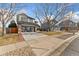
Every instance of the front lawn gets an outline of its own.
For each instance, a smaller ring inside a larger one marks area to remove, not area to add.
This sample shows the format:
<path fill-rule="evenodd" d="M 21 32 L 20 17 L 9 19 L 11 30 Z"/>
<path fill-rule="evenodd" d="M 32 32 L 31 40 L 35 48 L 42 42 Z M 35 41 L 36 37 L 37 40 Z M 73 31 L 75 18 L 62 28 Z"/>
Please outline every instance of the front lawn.
<path fill-rule="evenodd" d="M 63 32 L 40 32 L 46 35 L 58 35 L 63 34 Z"/>
<path fill-rule="evenodd" d="M 18 39 L 20 38 L 19 37 L 18 34 L 7 34 L 4 36 L 0 36 L 0 46 L 11 44 L 16 43 L 22 41 Z"/>

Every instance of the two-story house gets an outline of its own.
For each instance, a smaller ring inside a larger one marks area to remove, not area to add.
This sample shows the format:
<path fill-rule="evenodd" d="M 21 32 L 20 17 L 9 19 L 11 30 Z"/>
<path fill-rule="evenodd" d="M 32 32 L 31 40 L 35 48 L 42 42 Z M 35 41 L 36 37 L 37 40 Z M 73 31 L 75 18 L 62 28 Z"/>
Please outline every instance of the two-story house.
<path fill-rule="evenodd" d="M 39 25 L 36 23 L 34 18 L 28 16 L 24 13 L 20 13 L 22 14 L 18 14 L 17 17 L 17 24 L 20 25 L 23 32 L 34 32 L 38 29 L 36 28 L 39 28 Z"/>

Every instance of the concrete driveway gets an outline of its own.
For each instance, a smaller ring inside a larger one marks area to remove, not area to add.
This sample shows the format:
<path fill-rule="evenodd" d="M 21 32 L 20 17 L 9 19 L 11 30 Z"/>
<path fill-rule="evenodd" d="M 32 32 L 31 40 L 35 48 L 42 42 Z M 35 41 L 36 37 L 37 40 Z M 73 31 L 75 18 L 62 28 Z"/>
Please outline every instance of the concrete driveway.
<path fill-rule="evenodd" d="M 35 54 L 39 56 L 39 55 L 43 55 L 44 54 L 51 49 L 54 50 L 56 49 L 54 48 L 57 48 L 60 44 L 61 46 L 62 41 L 63 43 L 66 38 L 67 40 L 67 38 L 72 36 L 72 35 L 68 33 L 64 33 L 63 35 L 53 36 L 49 36 L 41 33 L 33 32 L 26 32 L 22 33 L 25 40 L 26 42 L 27 40 L 27 43 L 31 46 L 32 50 Z M 62 38 L 63 37 L 65 38 Z M 61 49 L 60 48 L 60 50 L 61 50 Z"/>
<path fill-rule="evenodd" d="M 33 40 L 38 38 L 48 36 L 41 33 L 33 32 L 22 32 L 22 36 L 23 34 L 24 39 L 28 41 L 29 40 Z"/>

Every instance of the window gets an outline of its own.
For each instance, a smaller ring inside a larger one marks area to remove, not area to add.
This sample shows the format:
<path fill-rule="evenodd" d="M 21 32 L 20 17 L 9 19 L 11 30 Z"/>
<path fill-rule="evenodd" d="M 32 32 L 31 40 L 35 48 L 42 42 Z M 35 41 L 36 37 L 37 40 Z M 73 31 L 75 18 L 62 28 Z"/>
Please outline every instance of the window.
<path fill-rule="evenodd" d="M 20 21 L 28 21 L 26 17 L 24 16 L 20 16 Z"/>
<path fill-rule="evenodd" d="M 33 23 L 33 20 L 28 18 L 28 22 L 29 22 Z"/>

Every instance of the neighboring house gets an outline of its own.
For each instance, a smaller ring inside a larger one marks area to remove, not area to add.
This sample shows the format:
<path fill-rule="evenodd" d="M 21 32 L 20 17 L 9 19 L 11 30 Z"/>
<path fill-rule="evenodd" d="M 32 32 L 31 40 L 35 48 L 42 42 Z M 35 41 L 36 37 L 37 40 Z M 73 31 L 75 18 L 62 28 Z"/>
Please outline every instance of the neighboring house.
<path fill-rule="evenodd" d="M 70 12 L 66 14 L 62 20 L 58 21 L 57 25 L 56 23 L 55 25 L 58 30 L 67 30 L 65 31 L 75 30 L 77 28 L 77 24 L 72 20 L 75 18 L 73 18 L 75 14 L 72 12 Z"/>
<path fill-rule="evenodd" d="M 53 27 L 55 26 L 53 26 L 56 22 L 57 24 L 57 21 L 52 19 L 50 22 L 50 24 L 46 23 L 48 22 L 43 22 L 41 26 L 42 30 L 47 31 L 48 31 L 50 25 L 51 30 L 52 32 L 54 28 Z"/>
<path fill-rule="evenodd" d="M 28 16 L 24 13 L 20 13 L 22 14 L 17 14 L 17 18 L 16 16 L 17 20 L 17 24 L 21 26 L 21 30 L 24 32 L 33 32 L 38 31 L 36 30 L 40 27 L 39 26 L 36 22 L 34 18 Z"/>
<path fill-rule="evenodd" d="M 70 20 L 64 20 L 66 21 L 62 21 L 58 26 L 60 30 L 67 30 L 65 31 L 75 30 L 77 26 L 76 27 L 76 23 Z"/>

